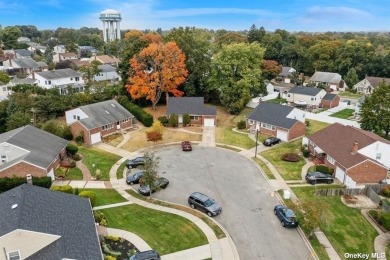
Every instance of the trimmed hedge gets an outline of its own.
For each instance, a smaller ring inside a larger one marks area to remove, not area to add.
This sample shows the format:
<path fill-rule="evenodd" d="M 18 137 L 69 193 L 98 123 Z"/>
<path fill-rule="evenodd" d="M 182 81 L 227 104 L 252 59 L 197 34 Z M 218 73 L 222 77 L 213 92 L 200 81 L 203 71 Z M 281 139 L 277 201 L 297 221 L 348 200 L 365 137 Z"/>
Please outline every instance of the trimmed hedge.
<path fill-rule="evenodd" d="M 4 178 L 0 178 L 0 192 L 4 192 L 14 188 L 27 182 L 26 178 L 19 177 L 15 177 L 9 178 L 10 177 L 6 177 Z M 33 186 L 34 185 L 46 188 L 50 188 L 52 181 L 50 177 L 32 177 Z"/>
<path fill-rule="evenodd" d="M 333 173 L 333 169 L 328 167 L 324 165 L 316 165 L 316 171 L 321 172 L 327 174 L 331 174 Z"/>
<path fill-rule="evenodd" d="M 171 127 L 177 127 L 178 125 L 178 116 L 176 114 L 172 114 L 172 116 L 171 114 L 168 120 L 168 125 Z"/>
<path fill-rule="evenodd" d="M 244 120 L 239 120 L 241 121 L 237 122 L 237 128 L 240 129 L 245 129 L 246 127 L 246 121 Z"/>
<path fill-rule="evenodd" d="M 69 185 L 64 185 L 62 186 L 52 186 L 50 189 L 54 191 L 58 191 L 70 194 L 73 194 L 73 188 Z"/>
<path fill-rule="evenodd" d="M 96 201 L 97 197 L 95 193 L 91 191 L 82 191 L 77 195 L 79 196 L 87 198 L 89 198 L 92 206 L 93 208 L 96 204 Z"/>
<path fill-rule="evenodd" d="M 380 194 L 386 197 L 390 197 L 390 185 L 386 185 L 381 191 Z"/>
<path fill-rule="evenodd" d="M 145 127 L 149 127 L 152 126 L 153 122 L 153 116 L 150 114 L 144 111 L 142 108 L 126 99 L 127 98 L 120 98 L 122 99 L 118 100 L 120 104 L 136 117 L 138 121 L 140 121 Z"/>
<path fill-rule="evenodd" d="M 72 144 L 68 144 L 66 147 L 66 152 L 71 155 L 73 156 L 74 155 L 78 152 L 78 147 Z"/>
<path fill-rule="evenodd" d="M 383 214 L 380 214 L 379 220 L 379 224 L 381 224 L 386 230 L 390 230 L 390 214 L 385 213 L 381 213 Z"/>

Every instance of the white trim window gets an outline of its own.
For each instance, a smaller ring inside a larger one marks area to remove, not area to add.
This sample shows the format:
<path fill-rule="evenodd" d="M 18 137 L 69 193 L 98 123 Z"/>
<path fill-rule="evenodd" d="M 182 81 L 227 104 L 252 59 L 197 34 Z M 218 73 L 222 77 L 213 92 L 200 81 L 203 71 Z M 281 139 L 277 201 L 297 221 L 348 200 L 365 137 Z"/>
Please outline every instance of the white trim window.
<path fill-rule="evenodd" d="M 1 155 L 1 163 L 5 163 L 9 160 L 7 160 L 7 155 Z"/>
<path fill-rule="evenodd" d="M 276 130 L 276 127 L 273 125 L 265 123 L 261 123 L 261 127 L 264 128 L 271 130 Z"/>
<path fill-rule="evenodd" d="M 376 156 L 376 160 L 380 160 L 381 158 L 381 153 L 377 153 Z"/>
<path fill-rule="evenodd" d="M 11 251 L 7 252 L 7 260 L 18 260 L 22 259 L 20 253 L 20 251 L 18 250 L 14 251 Z"/>
<path fill-rule="evenodd" d="M 328 154 L 326 158 L 328 162 L 334 165 L 335 163 L 334 157 L 333 159 L 331 156 L 330 157 Z"/>
<path fill-rule="evenodd" d="M 190 116 L 190 120 L 193 120 L 198 121 L 199 120 L 199 116 Z"/>
<path fill-rule="evenodd" d="M 248 124 L 250 125 L 252 125 L 256 122 L 254 120 L 248 119 Z"/>

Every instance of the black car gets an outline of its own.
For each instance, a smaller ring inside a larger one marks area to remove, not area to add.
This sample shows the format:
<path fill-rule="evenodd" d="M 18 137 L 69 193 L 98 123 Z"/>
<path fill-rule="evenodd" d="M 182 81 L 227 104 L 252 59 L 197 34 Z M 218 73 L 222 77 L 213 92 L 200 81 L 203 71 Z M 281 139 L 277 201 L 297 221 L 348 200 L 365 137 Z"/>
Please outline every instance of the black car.
<path fill-rule="evenodd" d="M 152 250 L 147 250 L 149 251 L 139 252 L 129 258 L 129 260 L 159 260 L 161 259 L 159 255 L 156 251 Z"/>
<path fill-rule="evenodd" d="M 266 139 L 265 139 L 263 143 L 266 146 L 272 146 L 281 142 L 281 139 L 276 137 L 270 137 Z"/>
<path fill-rule="evenodd" d="M 139 183 L 140 179 L 144 176 L 144 173 L 142 172 L 138 172 L 133 175 L 128 175 L 126 178 L 126 183 L 132 185 L 138 183 Z"/>
<path fill-rule="evenodd" d="M 194 209 L 197 208 L 205 212 L 209 217 L 215 216 L 221 213 L 222 209 L 222 207 L 211 198 L 206 195 L 199 192 L 194 192 L 189 196 L 188 201 L 190 207 Z"/>
<path fill-rule="evenodd" d="M 150 159 L 146 157 L 135 157 L 137 158 L 127 160 L 126 165 L 126 166 L 128 169 L 132 168 L 136 168 L 141 165 L 145 165 L 146 161 Z"/>
<path fill-rule="evenodd" d="M 307 182 L 313 185 L 319 183 L 326 183 L 330 184 L 333 183 L 334 180 L 332 176 L 331 175 L 320 172 L 311 172 L 306 174 L 305 178 Z"/>
<path fill-rule="evenodd" d="M 298 221 L 294 212 L 290 209 L 283 205 L 276 205 L 274 208 L 274 213 L 279 219 L 280 220 L 283 227 L 297 227 L 298 225 Z"/>
<path fill-rule="evenodd" d="M 169 182 L 169 180 L 163 177 L 160 177 L 155 180 L 153 187 L 151 191 L 153 193 L 157 191 L 157 189 L 161 188 L 164 189 L 168 186 Z M 141 195 L 148 196 L 150 195 L 150 189 L 149 185 L 142 185 L 138 190 L 138 191 Z"/>

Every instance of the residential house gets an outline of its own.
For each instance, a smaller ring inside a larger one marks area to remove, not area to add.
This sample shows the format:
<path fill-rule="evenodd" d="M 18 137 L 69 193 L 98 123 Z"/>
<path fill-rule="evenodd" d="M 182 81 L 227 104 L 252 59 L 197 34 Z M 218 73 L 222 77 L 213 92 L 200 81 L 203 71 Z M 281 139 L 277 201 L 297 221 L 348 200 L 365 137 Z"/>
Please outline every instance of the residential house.
<path fill-rule="evenodd" d="M 323 97 L 327 94 L 326 91 L 320 88 L 311 87 L 299 86 L 295 86 L 288 91 L 287 94 L 286 100 L 291 104 L 299 106 L 307 106 L 310 108 L 315 108 L 319 107 L 320 104 Z"/>
<path fill-rule="evenodd" d="M 2 248 L 0 255 L 0 260 L 23 259 L 35 260 L 46 259 L 91 259 L 102 260 L 103 256 L 99 240 L 92 209 L 89 199 L 74 195 L 48 189 L 30 184 L 24 184 L 0 194 L 0 244 Z"/>
<path fill-rule="evenodd" d="M 259 133 L 280 138 L 283 141 L 289 141 L 302 136 L 305 134 L 306 127 L 305 120 L 305 112 L 299 109 L 289 106 L 276 104 L 269 102 L 262 102 L 247 116 L 246 120 L 247 128 L 253 131 L 259 131 Z"/>
<path fill-rule="evenodd" d="M 93 80 L 96 81 L 111 81 L 113 82 L 118 81 L 121 79 L 117 72 L 116 73 L 116 68 L 110 65 L 99 65 L 98 68 L 100 71 L 98 74 L 94 75 Z"/>
<path fill-rule="evenodd" d="M 45 63 L 39 63 L 34 60 L 31 58 L 12 58 L 14 59 L 10 59 L 3 61 L 3 66 L 7 69 L 20 71 L 27 74 L 31 74 L 32 72 L 41 71 L 42 71 L 48 68 L 48 65 Z"/>
<path fill-rule="evenodd" d="M 15 51 L 14 49 L 15 57 L 18 58 L 31 58 L 32 56 L 32 52 L 26 49 L 16 49 Z"/>
<path fill-rule="evenodd" d="M 28 174 L 31 174 L 36 177 L 50 176 L 54 181 L 54 171 L 59 165 L 61 160 L 65 155 L 65 149 L 68 141 L 59 137 L 30 125 L 25 126 L 0 134 L 0 155 L 1 159 L 0 166 L 0 177 L 10 177 L 14 176 L 24 177 Z"/>
<path fill-rule="evenodd" d="M 187 113 L 190 117 L 190 124 L 196 125 L 211 126 L 215 126 L 217 122 L 216 119 L 216 108 L 213 106 L 209 106 L 204 104 L 204 97 L 170 97 L 168 103 L 166 111 L 167 116 L 174 114 L 178 115 L 178 123 L 181 124 L 183 123 L 183 115 Z"/>
<path fill-rule="evenodd" d="M 57 54 L 60 53 L 65 53 L 66 51 L 66 49 L 64 45 L 57 45 L 53 47 L 53 52 Z"/>
<path fill-rule="evenodd" d="M 45 53 L 47 48 L 46 46 L 37 45 L 33 45 L 29 47 L 28 46 L 28 50 L 34 53 L 41 52 L 39 53 L 43 54 Z"/>
<path fill-rule="evenodd" d="M 325 165 L 334 169 L 335 178 L 348 187 L 352 188 L 369 183 L 379 183 L 379 181 L 386 179 L 390 165 L 390 141 L 387 140 L 371 132 L 365 131 L 361 129 L 350 126 L 345 126 L 339 123 L 335 123 L 303 139 L 303 144 L 307 146 L 312 155 L 322 161 Z"/>
<path fill-rule="evenodd" d="M 78 60 L 78 55 L 74 53 L 70 52 L 67 52 L 63 53 L 55 53 L 53 56 L 53 62 L 62 62 L 70 60 L 70 61 L 74 60 Z"/>
<path fill-rule="evenodd" d="M 322 98 L 320 105 L 321 107 L 326 108 L 332 108 L 338 106 L 340 102 L 340 96 L 336 94 L 328 93 Z"/>
<path fill-rule="evenodd" d="M 120 60 L 115 57 L 110 55 L 96 55 L 98 56 L 93 56 L 90 58 L 90 62 L 94 61 L 94 60 L 98 61 L 103 65 L 110 65 L 116 67 L 118 66 L 119 61 Z"/>
<path fill-rule="evenodd" d="M 345 83 L 342 79 L 341 75 L 337 73 L 326 72 L 316 71 L 314 75 L 310 78 L 310 82 L 315 84 L 316 87 L 320 84 L 324 84 L 329 88 L 333 90 L 345 89 Z"/>
<path fill-rule="evenodd" d="M 62 69 L 49 71 L 37 72 L 34 73 L 30 76 L 35 80 L 35 84 L 45 89 L 59 88 L 60 94 L 68 94 L 68 88 L 71 87 L 74 92 L 84 92 L 84 81 L 82 77 L 82 74 L 78 72 L 68 68 L 66 69 Z"/>
<path fill-rule="evenodd" d="M 31 42 L 30 38 L 26 37 L 19 37 L 18 39 L 17 37 L 17 42 L 20 43 L 26 43 L 27 44 Z"/>
<path fill-rule="evenodd" d="M 83 67 L 81 66 L 86 66 L 90 65 L 89 61 L 84 59 L 75 59 L 77 60 L 72 60 L 72 63 L 78 68 Z"/>
<path fill-rule="evenodd" d="M 390 83 L 390 78 L 375 77 L 365 76 L 365 79 L 364 79 L 353 86 L 352 89 L 357 91 L 357 93 L 359 93 L 369 95 L 378 87 L 380 83 L 384 82 L 389 85 Z"/>
<path fill-rule="evenodd" d="M 132 127 L 134 123 L 134 116 L 114 99 L 83 106 L 65 112 L 66 117 L 66 121 L 69 126 L 74 137 L 82 135 L 84 143 L 89 144 L 94 144 L 100 142 L 104 136 L 110 135 Z"/>
<path fill-rule="evenodd" d="M 284 83 L 291 83 L 291 77 L 294 72 L 296 72 L 296 70 L 294 68 L 290 67 L 282 67 L 282 72 L 276 77 Z"/>

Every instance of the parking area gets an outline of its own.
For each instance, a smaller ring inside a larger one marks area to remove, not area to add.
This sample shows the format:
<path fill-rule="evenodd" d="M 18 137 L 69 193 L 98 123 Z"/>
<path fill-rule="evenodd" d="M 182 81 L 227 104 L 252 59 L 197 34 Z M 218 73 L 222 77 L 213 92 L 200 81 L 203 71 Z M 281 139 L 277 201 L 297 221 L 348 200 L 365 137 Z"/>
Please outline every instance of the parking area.
<path fill-rule="evenodd" d="M 230 234 L 236 246 L 241 259 L 310 259 L 310 252 L 296 229 L 283 228 L 273 212 L 273 207 L 280 202 L 277 198 L 271 196 L 271 189 L 254 162 L 232 151 L 216 148 L 194 146 L 192 152 L 183 152 L 179 146 L 159 149 L 157 154 L 160 158 L 160 176 L 168 178 L 170 183 L 166 189 L 156 192 L 153 196 L 160 199 L 188 206 L 187 197 L 195 191 L 204 193 L 215 199 L 223 208 L 222 213 L 215 218 Z M 133 187 L 138 189 L 138 184 Z M 137 171 L 133 169 L 132 173 Z"/>

